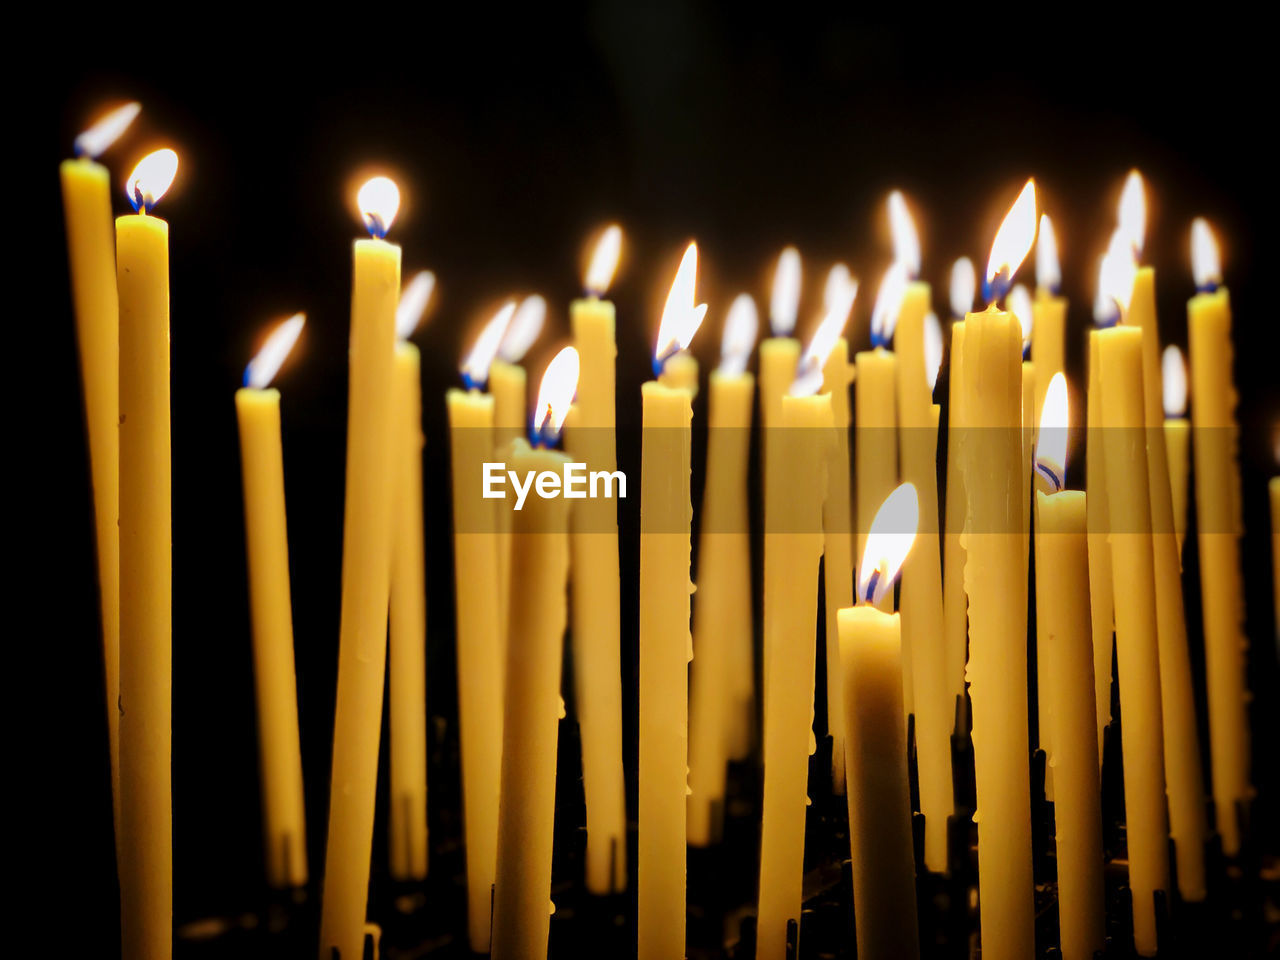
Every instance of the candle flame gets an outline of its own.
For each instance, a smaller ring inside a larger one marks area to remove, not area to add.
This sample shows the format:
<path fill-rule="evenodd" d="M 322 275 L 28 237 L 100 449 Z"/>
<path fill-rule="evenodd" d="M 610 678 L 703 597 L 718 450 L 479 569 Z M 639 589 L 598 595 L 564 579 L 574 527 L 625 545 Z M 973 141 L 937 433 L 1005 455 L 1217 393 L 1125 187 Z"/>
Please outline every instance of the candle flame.
<path fill-rule="evenodd" d="M 1194 281 L 1198 290 L 1213 292 L 1221 283 L 1221 270 L 1219 249 L 1211 228 L 1206 219 L 1198 217 L 1192 221 L 1191 236 L 1192 264 Z"/>
<path fill-rule="evenodd" d="M 870 326 L 871 342 L 873 347 L 887 346 L 891 341 L 909 281 L 907 266 L 900 261 L 895 261 L 886 271 L 882 279 L 873 308 Z"/>
<path fill-rule="evenodd" d="M 858 575 L 858 600 L 870 604 L 878 604 L 891 588 L 915 539 L 919 518 L 918 497 L 913 483 L 903 483 L 894 490 L 877 511 L 865 544 Z"/>
<path fill-rule="evenodd" d="M 953 317 L 963 319 L 972 308 L 977 286 L 975 267 L 969 257 L 960 257 L 953 264 L 950 276 L 949 293 L 950 309 Z"/>
<path fill-rule="evenodd" d="M 705 316 L 707 304 L 695 304 L 697 260 L 697 242 L 691 242 L 685 251 L 668 295 L 660 324 L 654 358 L 655 373 L 660 373 L 664 363 L 672 355 L 688 346 Z"/>
<path fill-rule="evenodd" d="M 127 129 L 140 113 L 141 105 L 137 101 L 124 104 L 102 117 L 88 129 L 80 133 L 74 140 L 74 151 L 77 156 L 96 158 L 106 151 Z"/>
<path fill-rule="evenodd" d="M 484 327 L 471 350 L 463 362 L 461 369 L 464 382 L 469 389 L 482 389 L 487 382 L 491 365 L 516 309 L 516 302 L 510 301 L 503 305 Z"/>
<path fill-rule="evenodd" d="M 793 246 L 787 246 L 781 253 L 778 259 L 773 278 L 770 306 L 770 326 L 774 336 L 785 337 L 790 336 L 794 330 L 797 316 L 801 282 L 801 259 L 798 250 Z"/>
<path fill-rule="evenodd" d="M 830 354 L 840 337 L 847 321 L 848 311 L 842 312 L 838 310 L 827 314 L 814 332 L 797 368 L 797 375 L 789 389 L 790 396 L 800 397 L 813 395 L 821 388 L 824 379 L 823 369 Z"/>
<path fill-rule="evenodd" d="M 259 351 L 248 363 L 244 371 L 243 386 L 255 389 L 264 389 L 268 387 L 289 355 L 305 324 L 305 314 L 297 313 L 274 328 Z"/>
<path fill-rule="evenodd" d="M 926 379 L 931 396 L 935 388 L 943 358 L 944 347 L 943 332 L 937 315 L 931 311 L 924 317 L 923 338 L 924 366 Z"/>
<path fill-rule="evenodd" d="M 748 293 L 739 293 L 732 302 L 726 318 L 721 345 L 721 361 L 718 369 L 722 376 L 739 376 L 744 372 L 758 334 L 758 314 L 754 300 Z"/>
<path fill-rule="evenodd" d="M 1060 370 L 1052 377 L 1045 393 L 1038 432 L 1034 466 L 1037 472 L 1049 482 L 1054 493 L 1062 490 L 1065 483 L 1065 474 L 1069 421 L 1069 408 L 1067 387 L 1064 374 Z"/>
<path fill-rule="evenodd" d="M 598 298 L 604 295 L 613 279 L 620 259 L 622 232 L 618 224 L 611 224 L 604 229 L 597 241 L 585 276 L 584 287 L 589 296 Z"/>
<path fill-rule="evenodd" d="M 895 190 L 888 195 L 888 210 L 895 261 L 904 263 L 909 279 L 914 279 L 919 275 L 921 263 L 920 244 L 916 227 L 901 191 Z"/>
<path fill-rule="evenodd" d="M 1168 345 L 1162 353 L 1162 393 L 1163 407 L 1166 417 L 1177 418 L 1185 416 L 1187 408 L 1188 387 L 1186 367 L 1181 350 L 1175 345 Z"/>
<path fill-rule="evenodd" d="M 1025 185 L 1001 224 L 992 246 L 985 277 L 984 292 L 988 304 L 996 304 L 1008 290 L 1014 275 L 1034 243 L 1037 224 L 1036 211 L 1035 182 L 1032 178 Z"/>
<path fill-rule="evenodd" d="M 1039 286 L 1052 294 L 1057 294 L 1061 285 L 1061 272 L 1056 232 L 1052 222 L 1047 214 L 1041 214 L 1036 249 L 1036 280 Z"/>
<path fill-rule="evenodd" d="M 435 285 L 435 274 L 428 270 L 418 271 L 402 290 L 396 313 L 396 329 L 397 337 L 402 340 L 408 339 L 417 327 L 430 301 Z"/>
<path fill-rule="evenodd" d="M 539 295 L 534 294 L 524 298 L 517 308 L 499 345 L 498 354 L 506 363 L 517 363 L 522 359 L 541 333 L 545 320 L 547 306 L 545 299 Z"/>
<path fill-rule="evenodd" d="M 1113 234 L 1107 251 L 1100 261 L 1098 286 L 1094 306 L 1095 323 L 1101 326 L 1109 326 L 1119 322 L 1121 316 L 1128 307 L 1137 273 L 1137 267 L 1132 248 L 1122 230 L 1118 228 Z"/>
<path fill-rule="evenodd" d="M 380 239 L 385 238 L 398 212 L 400 205 L 400 192 L 396 183 L 387 176 L 378 176 L 370 179 L 361 186 L 357 195 L 357 205 L 370 236 Z"/>
<path fill-rule="evenodd" d="M 824 288 L 823 302 L 824 306 L 824 314 L 840 313 L 847 319 L 857 295 L 858 284 L 844 263 L 837 262 L 829 270 Z"/>
<path fill-rule="evenodd" d="M 575 347 L 569 346 L 562 349 L 548 365 L 541 381 L 532 421 L 532 431 L 536 440 L 540 440 L 544 443 L 553 442 L 559 435 L 577 390 L 580 366 L 579 356 Z"/>
<path fill-rule="evenodd" d="M 1019 321 L 1022 333 L 1022 342 L 1024 355 L 1029 348 L 1031 339 L 1033 324 L 1033 305 L 1031 296 L 1025 285 L 1019 283 L 1014 285 L 1010 290 L 1008 295 L 1007 306 L 1009 310 Z"/>
<path fill-rule="evenodd" d="M 149 154 L 140 161 L 134 169 L 126 184 L 126 193 L 135 212 L 149 213 L 158 201 L 167 191 L 175 179 L 178 166 L 178 156 L 174 150 L 166 148 Z"/>
<path fill-rule="evenodd" d="M 1140 261 L 1144 247 L 1147 215 L 1144 183 L 1141 174 L 1135 168 L 1127 175 L 1118 206 L 1118 228 L 1129 244 L 1135 261 Z"/>

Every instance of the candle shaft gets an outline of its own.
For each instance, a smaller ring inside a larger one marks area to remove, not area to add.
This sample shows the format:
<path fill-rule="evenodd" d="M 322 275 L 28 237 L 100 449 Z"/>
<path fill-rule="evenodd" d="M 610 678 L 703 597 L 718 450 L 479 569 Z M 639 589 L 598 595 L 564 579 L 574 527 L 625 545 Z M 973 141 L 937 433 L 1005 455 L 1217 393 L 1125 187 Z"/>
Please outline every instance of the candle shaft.
<path fill-rule="evenodd" d="M 964 485 L 963 456 L 964 345 L 965 321 L 957 320 L 952 324 L 949 375 L 948 437 L 946 472 L 943 597 L 944 609 L 944 651 L 948 701 L 957 696 L 964 697 L 966 686 L 965 669 L 967 657 L 968 631 L 967 599 L 964 586 L 965 552 L 962 537 L 967 509 L 967 496 Z"/>
<path fill-rule="evenodd" d="M 1091 627 L 1094 658 L 1095 703 L 1099 761 L 1103 753 L 1104 732 L 1111 719 L 1111 708 L 1114 643 L 1114 603 L 1111 548 L 1107 538 L 1110 527 L 1102 409 L 1101 367 L 1098 346 L 1097 331 L 1090 331 L 1088 341 L 1087 438 L 1086 444 L 1087 540 L 1089 568 Z"/>

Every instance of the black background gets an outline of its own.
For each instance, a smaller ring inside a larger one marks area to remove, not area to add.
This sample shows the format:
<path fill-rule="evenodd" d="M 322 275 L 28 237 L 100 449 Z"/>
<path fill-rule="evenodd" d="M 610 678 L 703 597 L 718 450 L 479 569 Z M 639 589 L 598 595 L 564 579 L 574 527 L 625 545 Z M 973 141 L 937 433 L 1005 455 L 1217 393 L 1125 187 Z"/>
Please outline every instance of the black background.
<path fill-rule="evenodd" d="M 472 13 L 363 7 L 326 22 L 315 9 L 268 28 L 265 18 L 201 11 L 201 21 L 150 27 L 145 10 L 14 31 L 47 45 L 43 67 L 14 90 L 32 117 L 9 147 L 34 156 L 9 206 L 20 213 L 23 257 L 8 266 L 11 285 L 40 291 L 18 318 L 17 402 L 32 436 L 16 472 L 32 486 L 9 556 L 23 568 L 13 614 L 36 614 L 7 644 L 34 664 L 9 674 L 26 715 L 8 727 L 21 759 L 8 787 L 30 801 L 36 898 L 99 956 L 118 942 L 91 506 L 56 171 L 78 130 L 119 99 L 140 99 L 145 109 L 135 129 L 104 158 L 117 185 L 146 150 L 169 144 L 182 155 L 176 186 L 156 211 L 171 222 L 174 593 L 174 803 L 176 920 L 245 908 L 261 876 L 255 737 L 237 441 L 231 394 L 268 324 L 300 309 L 309 315 L 302 341 L 281 378 L 295 627 L 312 875 L 321 872 L 338 628 L 350 243 L 361 232 L 351 201 L 365 170 L 395 175 L 406 201 L 390 237 L 403 245 L 405 272 L 430 266 L 439 280 L 429 319 L 414 339 L 423 347 L 429 573 L 429 712 L 453 716 L 452 596 L 443 400 L 464 346 L 501 297 L 537 290 L 550 301 L 548 330 L 528 359 L 533 378 L 567 336 L 566 303 L 577 294 L 584 238 L 610 218 L 626 228 L 624 263 L 613 293 L 619 310 L 619 420 L 634 424 L 663 295 L 685 242 L 700 241 L 699 297 L 711 310 L 694 352 L 711 365 L 724 312 L 739 289 L 765 303 L 776 250 L 793 241 L 806 257 L 801 332 L 815 319 L 827 265 L 844 258 L 864 284 L 848 334 L 854 348 L 865 347 L 870 303 L 890 253 L 882 201 L 893 186 L 906 190 L 922 232 L 925 269 L 941 314 L 950 262 L 963 253 L 983 264 L 995 226 L 1029 174 L 1058 229 L 1070 315 L 1068 365 L 1077 385 L 1095 275 L 1124 173 L 1135 164 L 1147 177 L 1151 210 L 1146 262 L 1157 265 L 1163 338 L 1185 344 L 1189 219 L 1206 214 L 1218 230 L 1235 311 L 1246 519 L 1245 562 L 1255 710 L 1255 770 L 1275 847 L 1275 669 L 1265 488 L 1277 415 L 1269 273 L 1275 254 L 1266 62 L 1256 27 L 1220 16 L 1211 23 L 988 22 L 988 12 L 948 25 L 923 10 L 909 27 L 783 4 L 764 12 L 662 0 L 646 4 L 594 3 L 512 13 L 486 6 Z M 634 780 L 634 580 L 624 583 L 624 663 L 630 779 Z M 431 783 L 432 805 L 456 803 L 456 783 Z M 381 821 L 374 847 L 375 871 L 386 861 Z"/>

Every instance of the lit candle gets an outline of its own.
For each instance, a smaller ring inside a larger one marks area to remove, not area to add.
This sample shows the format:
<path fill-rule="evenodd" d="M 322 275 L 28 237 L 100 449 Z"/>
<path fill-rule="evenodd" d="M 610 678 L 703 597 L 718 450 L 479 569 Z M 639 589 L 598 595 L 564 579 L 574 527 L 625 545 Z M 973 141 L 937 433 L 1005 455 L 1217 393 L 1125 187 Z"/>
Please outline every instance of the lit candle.
<path fill-rule="evenodd" d="M 965 432 L 962 439 L 967 509 L 963 546 L 966 552 L 965 587 L 969 603 L 969 678 L 977 803 L 981 951 L 986 960 L 1027 957 L 1034 953 L 1034 897 L 1032 871 L 1026 665 L 1026 579 L 1022 507 L 1021 330 L 1017 319 L 995 307 L 1033 243 L 1036 225 L 1034 182 L 1029 180 L 1001 226 L 992 247 L 984 287 L 990 307 L 985 312 L 968 314 L 965 323 L 962 409 Z"/>
<path fill-rule="evenodd" d="M 832 738 L 832 786 L 835 795 L 843 795 L 845 787 L 843 685 L 839 668 L 839 641 L 837 611 L 853 602 L 853 498 L 849 437 L 852 416 L 850 390 L 855 368 L 850 364 L 847 339 L 841 336 L 828 354 L 823 370 L 821 393 L 830 394 L 835 435 L 828 464 L 827 496 L 823 511 L 823 564 L 826 638 L 827 717 L 829 734 Z M 844 264 L 838 263 L 830 269 L 824 294 L 824 304 L 827 314 L 838 313 L 847 319 L 857 292 L 857 281 L 852 278 Z"/>
<path fill-rule="evenodd" d="M 581 501 L 571 515 L 571 605 L 575 703 L 580 730 L 587 837 L 586 886 L 594 894 L 617 893 L 626 887 L 627 838 L 626 801 L 622 741 L 619 548 L 617 526 L 617 501 L 609 497 Z M 621 229 L 613 224 L 602 232 L 585 274 L 585 296 L 572 302 L 570 316 L 574 342 L 582 362 L 577 396 L 566 425 L 566 448 L 591 471 L 613 474 L 617 468 L 616 441 L 616 341 L 614 304 L 603 297 L 615 273 L 621 249 Z"/>
<path fill-rule="evenodd" d="M 300 334 L 305 321 L 299 313 L 275 329 L 245 371 L 244 386 L 234 394 L 241 449 L 257 713 L 265 859 L 268 884 L 274 888 L 301 887 L 308 881 L 303 786 L 298 720 L 280 420 L 280 393 L 269 386 Z"/>
<path fill-rule="evenodd" d="M 893 335 L 898 368 L 896 377 L 899 445 L 903 480 L 919 492 L 922 502 L 920 533 L 903 567 L 900 597 L 902 648 L 910 651 L 920 808 L 925 818 L 924 859 L 928 870 L 941 873 L 947 870 L 947 818 L 954 809 L 949 743 L 954 713 L 954 693 L 947 681 L 945 668 L 943 602 L 937 508 L 937 409 L 932 402 L 933 387 L 941 357 L 940 331 L 930 311 L 931 287 L 910 273 Z M 891 225 L 899 260 L 918 272 L 920 259 L 917 234 L 900 192 L 890 194 Z"/>
<path fill-rule="evenodd" d="M 1057 862 L 1060 945 L 1063 960 L 1091 960 L 1104 946 L 1104 890 L 1099 758 L 1095 724 L 1092 648 L 1089 618 L 1085 493 L 1064 490 L 1068 419 L 1066 379 L 1058 371 L 1047 386 L 1037 443 L 1036 470 L 1051 492 L 1036 493 L 1036 595 L 1039 654 L 1045 658 L 1045 686 L 1040 689 L 1053 705 L 1047 717 L 1051 730 L 1049 764 L 1054 771 L 1054 815 Z"/>
<path fill-rule="evenodd" d="M 1164 416 L 1164 435 L 1169 468 L 1174 526 L 1179 558 L 1181 554 L 1186 532 L 1188 503 L 1190 442 L 1189 423 L 1187 419 L 1187 371 L 1181 350 L 1176 345 L 1168 345 L 1161 356 L 1162 376 L 1162 393 Z"/>
<path fill-rule="evenodd" d="M 823 551 L 823 502 L 825 498 L 825 466 L 830 454 L 833 418 L 830 394 L 815 394 L 822 385 L 824 364 L 844 325 L 847 311 L 830 313 L 819 326 L 798 366 L 798 375 L 782 403 L 780 429 L 773 439 L 773 451 L 788 468 L 772 476 L 765 490 L 773 528 L 765 533 L 765 550 L 776 576 L 766 586 L 764 601 L 765 634 L 771 638 L 770 695 L 765 705 L 759 892 L 756 955 L 759 960 L 800 955 L 798 940 L 802 896 L 808 757 L 813 751 L 813 718 L 819 561 Z M 795 930 L 789 941 L 789 924 Z"/>
<path fill-rule="evenodd" d="M 1211 769 L 1217 824 L 1225 853 L 1232 857 L 1240 851 L 1240 828 L 1236 807 L 1252 797 L 1249 764 L 1248 696 L 1245 673 L 1247 638 L 1243 628 L 1244 612 L 1239 546 L 1241 527 L 1240 480 L 1238 461 L 1238 429 L 1235 413 L 1238 397 L 1232 373 L 1231 313 L 1227 288 L 1222 286 L 1219 253 L 1208 223 L 1199 219 L 1192 228 L 1192 257 L 1197 293 L 1188 303 L 1188 315 L 1194 465 L 1196 479 L 1197 519 L 1208 699 Z"/>
<path fill-rule="evenodd" d="M 747 485 L 754 379 L 745 368 L 756 341 L 758 322 L 754 300 L 742 293 L 732 303 L 725 322 L 719 367 L 709 377 L 707 462 L 699 533 L 698 588 L 693 605 L 693 657 L 690 698 L 688 844 L 701 847 L 720 840 L 728 758 L 749 750 L 752 684 L 752 633 L 750 543 Z"/>
<path fill-rule="evenodd" d="M 639 778 L 637 893 L 639 960 L 668 960 L 685 954 L 688 671 L 692 643 L 690 632 L 690 526 L 691 522 L 690 475 L 692 396 L 688 390 L 650 381 L 642 386 L 642 463 L 639 610 Z M 653 364 L 659 373 L 665 359 L 689 344 L 706 311 L 706 305 L 694 305 L 697 253 L 696 243 L 688 245 L 665 305 Z"/>
<path fill-rule="evenodd" d="M 118 388 L 119 366 L 119 331 L 115 257 L 108 171 L 94 159 L 111 146 L 138 114 L 141 105 L 129 102 L 113 111 L 75 139 L 76 158 L 62 162 L 60 173 L 93 492 L 106 707 L 114 822 L 119 831 L 119 531 L 118 522 L 119 446 Z"/>
<path fill-rule="evenodd" d="M 403 288 L 397 308 L 393 382 L 394 514 L 389 609 L 389 685 L 390 807 L 388 823 L 389 871 L 397 880 L 422 880 L 428 872 L 426 691 L 426 613 L 422 459 L 423 438 L 420 351 L 410 340 L 434 290 L 435 276 L 429 271 L 421 271 Z"/>
<path fill-rule="evenodd" d="M 569 571 L 569 500 L 562 496 L 549 498 L 528 497 L 520 510 L 512 510 L 512 589 L 502 757 L 501 798 L 493 919 L 492 957 L 496 960 L 546 960 L 549 931 L 562 648 L 567 619 L 566 589 Z M 508 468 L 521 476 L 560 475 L 570 458 L 543 446 L 557 439 L 578 381 L 579 357 L 574 347 L 566 347 L 547 365 L 530 429 L 538 449 L 518 438 L 511 446 Z"/>
<path fill-rule="evenodd" d="M 1134 941 L 1139 955 L 1153 955 L 1157 948 L 1155 891 L 1169 891 L 1168 826 L 1165 791 L 1165 760 L 1155 571 L 1152 538 L 1142 360 L 1142 329 L 1130 325 L 1112 327 L 1095 332 L 1099 376 L 1115 612 L 1115 635 L 1122 722 L 1121 726 L 1130 887 L 1133 895 Z M 1136 266 L 1127 243 L 1112 243 L 1100 270 L 1099 293 L 1111 297 L 1117 315 L 1128 307 Z"/>
<path fill-rule="evenodd" d="M 116 279 L 119 298 L 119 541 L 120 575 L 119 764 L 121 808 L 119 826 L 122 955 L 132 958 L 167 958 L 172 953 L 172 812 L 171 789 L 172 566 L 168 223 L 149 213 L 176 176 L 178 157 L 171 149 L 152 152 L 136 166 L 125 189 L 136 213 L 116 218 Z"/>
<path fill-rule="evenodd" d="M 918 503 L 915 489 L 907 482 L 896 489 L 878 511 L 871 526 L 858 577 L 858 606 L 839 611 L 841 663 L 847 724 L 846 740 L 851 857 L 857 955 L 864 960 L 919 957 L 919 946 L 907 759 L 899 615 L 878 610 L 875 602 L 892 593 L 892 581 L 911 548 L 918 521 Z"/>
<path fill-rule="evenodd" d="M 963 420 L 962 415 L 965 317 L 972 307 L 976 291 L 975 269 L 968 257 L 956 259 L 951 272 L 949 298 L 952 317 L 949 369 L 948 434 L 946 473 L 945 540 L 943 586 L 945 667 L 949 699 L 965 694 L 965 670 L 968 636 L 968 614 L 964 583 L 965 554 L 962 537 L 967 506 L 962 456 Z"/>
<path fill-rule="evenodd" d="M 1086 493 L 1088 567 L 1090 591 L 1090 617 L 1094 662 L 1095 704 L 1099 763 L 1103 754 L 1104 731 L 1110 720 L 1112 666 L 1114 647 L 1114 603 L 1110 546 L 1108 540 L 1110 526 L 1104 457 L 1100 364 L 1096 331 L 1090 331 L 1088 339 L 1088 385 L 1086 395 L 1087 420 Z"/>
<path fill-rule="evenodd" d="M 393 180 L 376 176 L 361 187 L 356 201 L 371 238 L 355 241 L 349 360 L 349 391 L 341 617 L 328 828 L 321 913 L 320 956 L 348 960 L 362 956 L 368 891 L 387 652 L 387 625 L 392 543 L 393 381 L 396 312 L 400 293 L 400 247 L 383 240 L 399 209 L 399 192 Z"/>
<path fill-rule="evenodd" d="M 495 458 L 493 395 L 483 392 L 492 362 L 512 313 L 504 308 L 486 324 L 461 367 L 467 390 L 450 389 L 446 395 L 450 432 L 453 511 L 457 673 L 464 829 L 467 870 L 469 944 L 473 952 L 489 952 L 492 888 L 495 876 L 501 767 L 504 680 L 506 655 L 500 586 L 498 516 L 494 501 L 483 497 L 483 464 Z"/>
<path fill-rule="evenodd" d="M 1055 373 L 1065 369 L 1065 331 L 1068 300 L 1060 294 L 1061 276 L 1056 231 L 1048 215 L 1041 214 L 1035 252 L 1035 268 L 1036 288 L 1032 311 L 1030 358 L 1038 372 L 1036 378 L 1033 424 L 1039 425 L 1047 386 Z"/>

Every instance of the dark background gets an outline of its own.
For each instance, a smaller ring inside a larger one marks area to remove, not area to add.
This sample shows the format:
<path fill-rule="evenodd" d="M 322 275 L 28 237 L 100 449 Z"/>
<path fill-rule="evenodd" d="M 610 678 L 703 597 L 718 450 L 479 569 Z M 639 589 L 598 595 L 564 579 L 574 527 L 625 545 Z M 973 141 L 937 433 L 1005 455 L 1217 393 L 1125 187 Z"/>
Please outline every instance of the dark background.
<path fill-rule="evenodd" d="M 699 296 L 711 309 L 694 351 L 711 366 L 728 301 L 746 289 L 765 307 L 772 260 L 783 243 L 798 243 L 806 261 L 801 333 L 815 317 L 828 264 L 842 258 L 864 283 L 848 332 L 854 349 L 864 348 L 874 288 L 890 256 L 882 201 L 893 186 L 906 191 L 921 229 L 925 272 L 942 315 L 950 261 L 965 253 L 981 265 L 1000 218 L 1029 174 L 1058 230 L 1070 309 L 1068 367 L 1077 386 L 1096 270 L 1124 173 L 1136 164 L 1147 178 L 1151 210 L 1145 261 L 1157 266 L 1163 338 L 1185 345 L 1189 219 L 1203 213 L 1216 227 L 1235 310 L 1246 524 L 1244 548 L 1255 707 L 1254 768 L 1275 849 L 1276 674 L 1265 492 L 1278 411 L 1268 269 L 1276 253 L 1268 113 L 1256 101 L 1270 86 L 1258 28 L 1225 18 L 1187 24 L 1090 22 L 945 23 L 924 12 L 908 27 L 782 4 L 766 12 L 662 0 L 641 5 L 601 2 L 512 14 L 485 6 L 472 14 L 362 7 L 326 24 L 314 9 L 277 28 L 250 16 L 151 28 L 123 9 L 100 21 L 42 25 L 54 56 L 16 92 L 32 115 L 19 140 L 32 162 L 10 204 L 39 226 L 10 282 L 19 288 L 44 276 L 31 309 L 17 318 L 19 387 L 32 444 L 15 468 L 33 488 L 9 559 L 24 568 L 14 611 L 37 615 L 8 642 L 35 662 L 9 675 L 32 703 L 9 725 L 19 758 L 9 786 L 31 804 L 35 897 L 99 956 L 118 943 L 91 505 L 56 171 L 75 134 L 116 101 L 138 98 L 145 109 L 134 130 L 104 158 L 117 185 L 145 151 L 168 144 L 182 155 L 177 184 L 156 211 L 171 222 L 174 593 L 173 757 L 176 921 L 248 908 L 261 877 L 255 737 L 234 390 L 267 325 L 299 309 L 309 316 L 299 348 L 280 377 L 299 689 L 312 876 L 321 873 L 338 629 L 350 244 L 361 232 L 352 201 L 362 172 L 374 168 L 397 177 L 406 201 L 390 238 L 403 245 L 405 272 L 430 266 L 439 280 L 429 319 L 414 339 L 423 347 L 430 625 L 429 712 L 453 720 L 452 593 L 443 394 L 476 327 L 505 295 L 538 291 L 550 301 L 548 329 L 528 359 L 533 378 L 567 336 L 566 304 L 577 292 L 585 237 L 611 218 L 625 226 L 624 264 L 613 292 L 619 315 L 619 420 L 634 423 L 662 300 L 684 243 L 699 240 Z M 634 792 L 634 579 L 624 595 L 624 660 L 630 787 Z M 433 809 L 456 802 L 456 776 L 430 785 Z M 375 872 L 385 869 L 383 823 L 374 841 Z"/>

